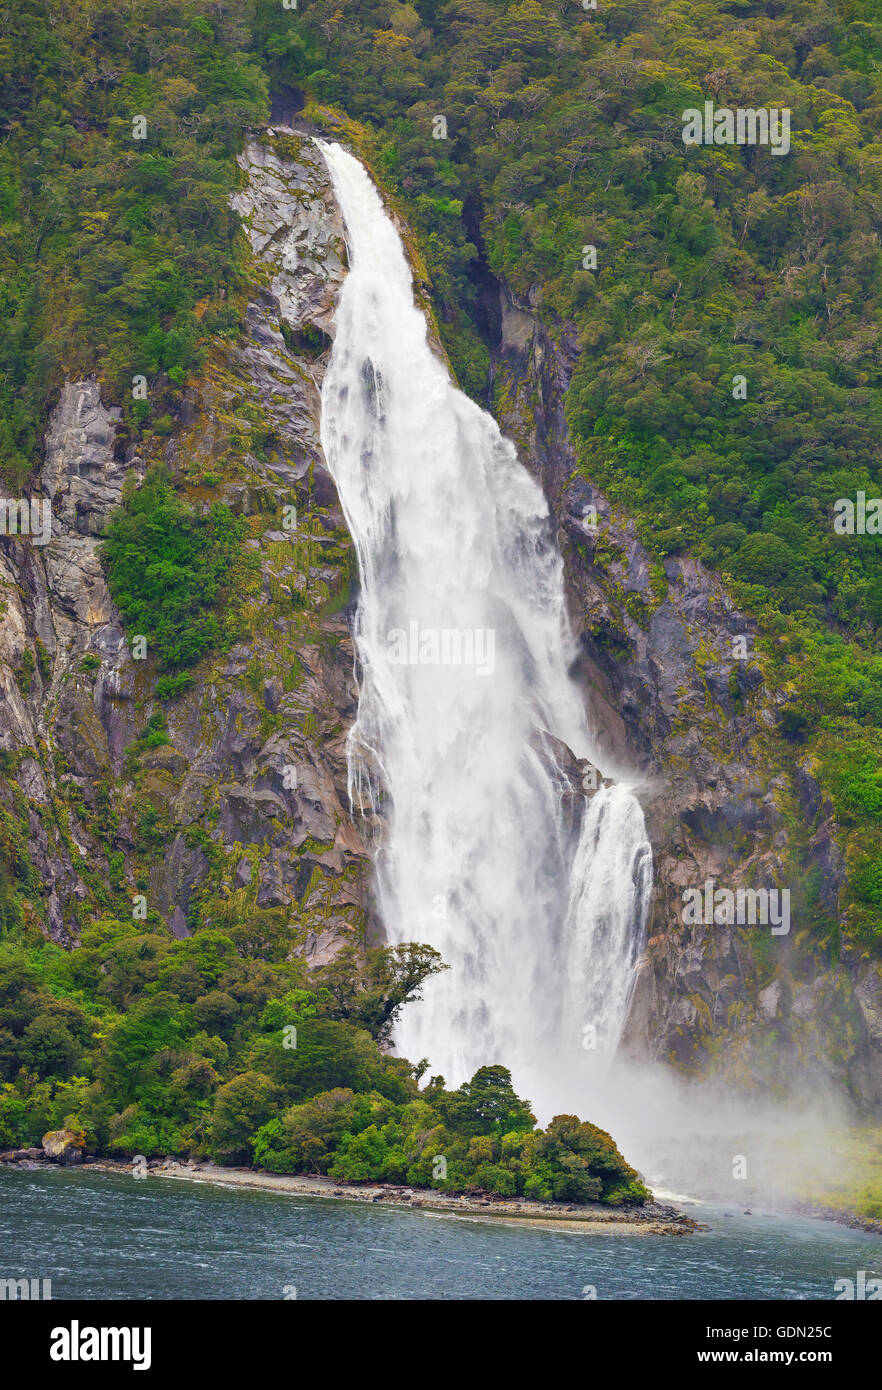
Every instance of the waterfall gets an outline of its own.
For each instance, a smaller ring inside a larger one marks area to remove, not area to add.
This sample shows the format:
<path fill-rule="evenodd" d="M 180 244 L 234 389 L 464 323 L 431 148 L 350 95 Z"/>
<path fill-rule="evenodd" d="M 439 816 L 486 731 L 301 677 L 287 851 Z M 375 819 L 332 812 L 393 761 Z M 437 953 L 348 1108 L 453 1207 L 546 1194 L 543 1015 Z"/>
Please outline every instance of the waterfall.
<path fill-rule="evenodd" d="M 410 268 L 394 225 L 362 164 L 336 144 L 319 141 L 344 216 L 350 267 L 338 301 L 336 336 L 322 391 L 322 442 L 357 553 L 362 585 L 353 629 L 359 673 L 359 710 L 347 744 L 352 805 L 378 827 L 375 866 L 377 904 L 389 940 L 429 942 L 451 968 L 426 984 L 424 1000 L 406 1008 L 396 1034 L 396 1050 L 414 1060 L 424 1057 L 454 1087 L 484 1064 L 502 1062 L 539 1111 L 551 1105 L 577 1107 L 579 1085 L 592 1061 L 613 1056 L 623 1026 L 651 888 L 651 860 L 640 805 L 624 786 L 598 789 L 589 800 L 573 782 L 574 758 L 595 760 L 582 695 L 567 673 L 576 651 L 565 613 L 563 571 L 545 498 L 490 415 L 457 390 L 428 340 L 426 320 L 415 304 Z"/>

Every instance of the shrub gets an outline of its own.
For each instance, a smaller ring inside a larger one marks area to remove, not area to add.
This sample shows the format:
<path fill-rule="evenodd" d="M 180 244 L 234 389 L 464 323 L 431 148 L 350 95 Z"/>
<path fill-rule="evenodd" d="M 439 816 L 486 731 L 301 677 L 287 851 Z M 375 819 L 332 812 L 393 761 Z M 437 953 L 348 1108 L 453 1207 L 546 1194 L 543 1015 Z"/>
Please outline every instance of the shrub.
<path fill-rule="evenodd" d="M 221 1163 L 251 1162 L 257 1131 L 270 1119 L 275 1108 L 278 1094 L 277 1088 L 267 1076 L 254 1071 L 248 1071 L 234 1077 L 218 1090 L 211 1119 L 210 1145 L 213 1156 Z"/>
<path fill-rule="evenodd" d="M 174 490 L 168 471 L 158 466 L 149 472 L 141 489 L 128 493 L 122 508 L 112 516 L 105 529 L 103 559 L 109 590 L 124 618 L 130 634 L 140 634 L 148 638 L 148 651 L 155 655 L 160 670 L 176 672 L 191 665 L 224 642 L 223 616 L 228 607 L 233 580 L 243 556 L 244 522 L 216 501 L 204 517 Z"/>

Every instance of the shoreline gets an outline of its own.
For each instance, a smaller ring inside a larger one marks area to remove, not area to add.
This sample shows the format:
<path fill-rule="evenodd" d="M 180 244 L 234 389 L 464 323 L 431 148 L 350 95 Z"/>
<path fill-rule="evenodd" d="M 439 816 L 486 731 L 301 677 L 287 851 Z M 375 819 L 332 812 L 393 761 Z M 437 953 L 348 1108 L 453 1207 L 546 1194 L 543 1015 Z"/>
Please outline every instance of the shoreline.
<path fill-rule="evenodd" d="M 152 1160 L 148 1163 L 148 1175 L 162 1178 L 364 1204 L 476 1220 L 484 1219 L 538 1228 L 593 1234 L 682 1236 L 708 1228 L 668 1204 L 653 1202 L 640 1207 L 609 1208 L 600 1203 L 577 1204 L 573 1203 L 547 1204 L 519 1198 L 490 1198 L 486 1196 L 449 1194 L 399 1184 L 353 1183 L 320 1175 L 288 1175 L 241 1167 L 226 1168 L 207 1162 Z M 20 1160 L 0 1159 L 1 1166 L 27 1170 L 38 1170 L 68 1166 L 85 1171 L 131 1174 L 132 1163 L 102 1158 L 83 1165 L 61 1165 L 48 1160 L 28 1157 Z"/>
<path fill-rule="evenodd" d="M 449 1194 L 401 1185 L 376 1183 L 356 1184 L 319 1175 L 282 1175 L 253 1169 L 225 1168 L 206 1163 L 190 1169 L 184 1165 L 153 1168 L 155 1174 L 178 1180 L 197 1181 L 334 1200 L 353 1201 L 390 1208 L 530 1225 L 546 1228 L 576 1230 L 582 1233 L 684 1235 L 700 1228 L 698 1223 L 673 1207 L 650 1202 L 643 1208 L 611 1208 L 598 1204 L 545 1204 L 518 1198 L 494 1198 Z"/>
<path fill-rule="evenodd" d="M 838 1208 L 805 1200 L 797 1200 L 790 1205 L 792 1214 L 822 1220 L 873 1235 L 882 1236 L 882 1219 L 867 1217 L 847 1208 Z"/>
<path fill-rule="evenodd" d="M 330 1200 L 380 1204 L 385 1208 L 420 1211 L 474 1220 L 484 1219 L 548 1229 L 577 1231 L 584 1234 L 685 1235 L 710 1229 L 698 1218 L 690 1217 L 668 1201 L 654 1200 L 641 1207 L 608 1207 L 600 1203 L 540 1203 L 521 1198 L 493 1197 L 486 1194 L 446 1194 L 433 1189 L 378 1182 L 357 1183 L 318 1174 L 276 1174 L 256 1168 L 224 1167 L 208 1161 L 150 1159 L 146 1167 L 153 1176 Z M 818 1220 L 882 1237 L 882 1220 L 866 1217 L 854 1211 L 791 1197 L 772 1209 L 772 1213 Z M 87 1171 L 130 1174 L 132 1161 L 90 1157 L 85 1164 L 61 1164 L 31 1151 L 13 1150 L 0 1154 L 0 1168 L 36 1171 L 70 1166 Z"/>

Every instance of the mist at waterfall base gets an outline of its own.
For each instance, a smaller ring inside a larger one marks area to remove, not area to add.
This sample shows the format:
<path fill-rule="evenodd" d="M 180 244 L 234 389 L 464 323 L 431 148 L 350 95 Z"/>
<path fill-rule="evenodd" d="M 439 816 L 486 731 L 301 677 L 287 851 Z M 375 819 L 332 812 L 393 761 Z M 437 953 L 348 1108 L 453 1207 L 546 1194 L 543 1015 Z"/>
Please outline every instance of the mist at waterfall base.
<path fill-rule="evenodd" d="M 648 1180 L 693 1193 L 731 1191 L 733 1158 L 745 1146 L 765 1154 L 769 1192 L 784 1180 L 780 1144 L 805 1129 L 814 1136 L 844 1121 L 834 1098 L 761 1113 L 723 1088 L 684 1086 L 665 1069 L 616 1061 L 638 959 L 643 949 L 653 870 L 642 811 L 625 783 L 574 797 L 566 760 L 584 759 L 608 773 L 587 719 L 584 696 L 567 673 L 576 652 L 565 612 L 563 569 L 544 497 L 491 417 L 456 389 L 431 345 L 398 233 L 364 167 L 339 145 L 319 141 L 345 222 L 350 268 L 340 293 L 334 345 L 322 392 L 322 442 L 357 553 L 361 585 L 354 630 L 359 686 L 358 714 L 348 741 L 350 799 L 374 837 L 376 902 L 389 942 L 422 941 L 436 947 L 450 969 L 426 983 L 423 1000 L 406 1008 L 396 1033 L 396 1050 L 458 1086 L 484 1064 L 503 1063 L 543 1125 L 556 1113 L 576 1113 L 609 1130 Z M 415 636 L 451 632 L 492 635 L 493 663 L 466 665 L 414 659 Z M 391 659 L 393 638 L 408 649 L 411 659 Z"/>

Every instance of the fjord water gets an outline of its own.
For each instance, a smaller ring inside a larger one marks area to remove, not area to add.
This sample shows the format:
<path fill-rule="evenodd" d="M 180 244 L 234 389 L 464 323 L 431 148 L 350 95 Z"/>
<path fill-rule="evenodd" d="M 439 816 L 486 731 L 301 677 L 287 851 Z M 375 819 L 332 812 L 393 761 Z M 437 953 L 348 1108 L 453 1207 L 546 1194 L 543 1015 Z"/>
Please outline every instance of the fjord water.
<path fill-rule="evenodd" d="M 152 1176 L 140 1182 L 130 1176 L 63 1169 L 32 1171 L 0 1169 L 0 1277 L 51 1279 L 52 1299 L 234 1299 L 257 1300 L 310 1299 L 478 1299 L 581 1300 L 592 1285 L 599 1300 L 833 1299 L 835 1279 L 882 1275 L 879 1238 L 805 1219 L 743 1214 L 741 1209 L 688 1208 L 712 1229 L 690 1237 L 589 1235 L 527 1227 L 490 1218 L 455 1218 L 355 1203 L 223 1188 Z"/>
<path fill-rule="evenodd" d="M 413 1059 L 424 1057 L 455 1086 L 485 1064 L 503 1062 L 541 1115 L 580 1106 L 590 1062 L 612 1059 L 622 1030 L 651 887 L 651 858 L 639 803 L 623 785 L 594 792 L 573 832 L 573 793 L 562 766 L 567 751 L 597 763 L 581 694 L 567 672 L 575 653 L 564 607 L 563 569 L 544 496 L 490 416 L 457 390 L 429 342 L 424 314 L 415 306 L 411 271 L 397 231 L 363 166 L 338 145 L 320 142 L 345 220 L 350 269 L 339 296 L 335 341 L 322 392 L 322 443 L 357 551 L 361 585 L 354 632 L 360 679 L 358 716 L 349 738 L 350 796 L 378 833 L 375 888 L 388 940 L 429 942 L 451 968 L 427 984 L 424 1000 L 406 1010 L 396 1035 L 397 1050 Z M 443 634 L 458 633 L 466 659 L 457 664 L 443 660 Z"/>

